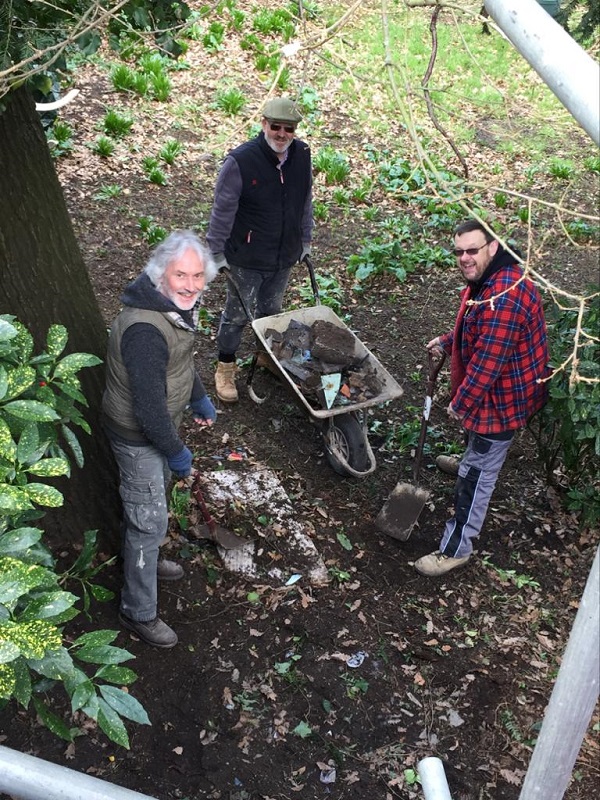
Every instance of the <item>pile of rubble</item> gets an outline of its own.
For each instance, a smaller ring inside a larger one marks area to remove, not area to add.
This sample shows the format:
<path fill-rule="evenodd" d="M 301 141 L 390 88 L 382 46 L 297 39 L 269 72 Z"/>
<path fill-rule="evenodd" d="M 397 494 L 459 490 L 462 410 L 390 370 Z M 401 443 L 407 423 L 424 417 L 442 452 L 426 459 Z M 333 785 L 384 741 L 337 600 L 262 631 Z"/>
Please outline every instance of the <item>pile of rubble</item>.
<path fill-rule="evenodd" d="M 327 408 L 364 402 L 377 396 L 382 390 L 381 382 L 369 360 L 368 354 L 359 358 L 356 354 L 356 339 L 350 330 L 324 320 L 316 320 L 310 326 L 292 319 L 284 332 L 270 328 L 265 331 L 264 338 L 278 363 L 291 377 L 310 405 L 315 408 Z"/>

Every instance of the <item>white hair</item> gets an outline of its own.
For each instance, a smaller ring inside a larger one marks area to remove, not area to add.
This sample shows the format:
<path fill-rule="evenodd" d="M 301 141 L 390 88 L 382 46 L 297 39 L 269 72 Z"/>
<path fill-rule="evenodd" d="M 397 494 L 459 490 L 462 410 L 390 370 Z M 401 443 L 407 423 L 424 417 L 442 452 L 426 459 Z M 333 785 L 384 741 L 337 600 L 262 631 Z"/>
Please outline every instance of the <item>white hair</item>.
<path fill-rule="evenodd" d="M 164 274 L 170 264 L 180 259 L 187 250 L 193 250 L 201 261 L 205 271 L 205 284 L 210 283 L 216 276 L 218 271 L 211 254 L 207 247 L 203 245 L 197 234 L 190 230 L 175 230 L 156 247 L 145 267 L 144 271 L 156 287 L 159 285 Z"/>

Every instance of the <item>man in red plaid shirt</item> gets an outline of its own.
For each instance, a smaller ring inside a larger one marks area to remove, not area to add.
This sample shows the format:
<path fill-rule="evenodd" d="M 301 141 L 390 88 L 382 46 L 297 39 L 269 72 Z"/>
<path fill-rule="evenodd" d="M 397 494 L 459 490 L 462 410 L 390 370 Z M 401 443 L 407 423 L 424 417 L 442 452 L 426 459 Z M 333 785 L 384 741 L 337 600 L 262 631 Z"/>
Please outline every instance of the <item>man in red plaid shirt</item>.
<path fill-rule="evenodd" d="M 416 570 L 427 576 L 439 576 L 467 563 L 472 553 L 473 541 L 480 533 L 497 478 L 516 430 L 524 427 L 528 419 L 545 404 L 547 389 L 544 380 L 549 375 L 546 327 L 540 295 L 513 256 L 477 221 L 470 220 L 457 227 L 455 234 L 455 253 L 458 265 L 467 283 L 461 295 L 461 304 L 453 331 L 432 339 L 426 347 L 434 356 L 441 357 L 443 350 L 451 358 L 451 401 L 447 411 L 449 416 L 461 424 L 467 435 L 467 449 L 459 464 L 454 501 L 454 516 L 448 521 L 438 550 L 415 561 Z"/>

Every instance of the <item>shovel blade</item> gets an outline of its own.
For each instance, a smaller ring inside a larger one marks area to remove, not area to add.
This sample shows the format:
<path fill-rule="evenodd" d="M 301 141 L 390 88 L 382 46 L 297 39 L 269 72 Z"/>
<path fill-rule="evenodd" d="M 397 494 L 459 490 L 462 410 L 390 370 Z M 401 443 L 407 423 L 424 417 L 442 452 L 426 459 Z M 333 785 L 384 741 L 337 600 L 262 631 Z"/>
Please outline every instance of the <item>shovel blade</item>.
<path fill-rule="evenodd" d="M 204 539 L 217 545 L 227 550 L 231 550 L 236 549 L 250 543 L 250 540 L 240 536 L 217 524 L 211 526 L 205 525 L 191 526 L 190 531 L 196 539 Z"/>
<path fill-rule="evenodd" d="M 429 497 L 429 491 L 408 483 L 398 483 L 393 490 L 375 520 L 375 525 L 378 530 L 400 541 L 405 541 L 409 538 L 421 512 Z"/>

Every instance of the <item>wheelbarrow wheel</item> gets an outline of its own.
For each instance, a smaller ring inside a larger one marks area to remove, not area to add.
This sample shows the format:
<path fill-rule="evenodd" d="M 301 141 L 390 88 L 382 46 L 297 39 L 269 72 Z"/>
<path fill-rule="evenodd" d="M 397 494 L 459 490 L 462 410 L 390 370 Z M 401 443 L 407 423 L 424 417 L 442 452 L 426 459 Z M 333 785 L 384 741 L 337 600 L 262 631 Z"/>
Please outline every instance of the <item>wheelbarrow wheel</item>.
<path fill-rule="evenodd" d="M 358 472 L 365 472 L 369 466 L 369 457 L 366 446 L 364 429 L 357 419 L 350 413 L 333 417 L 330 425 L 326 430 L 324 436 L 327 446 L 327 457 L 330 465 L 336 473 L 345 476 L 351 475 L 343 461 L 335 454 L 339 451 L 347 463 Z"/>

